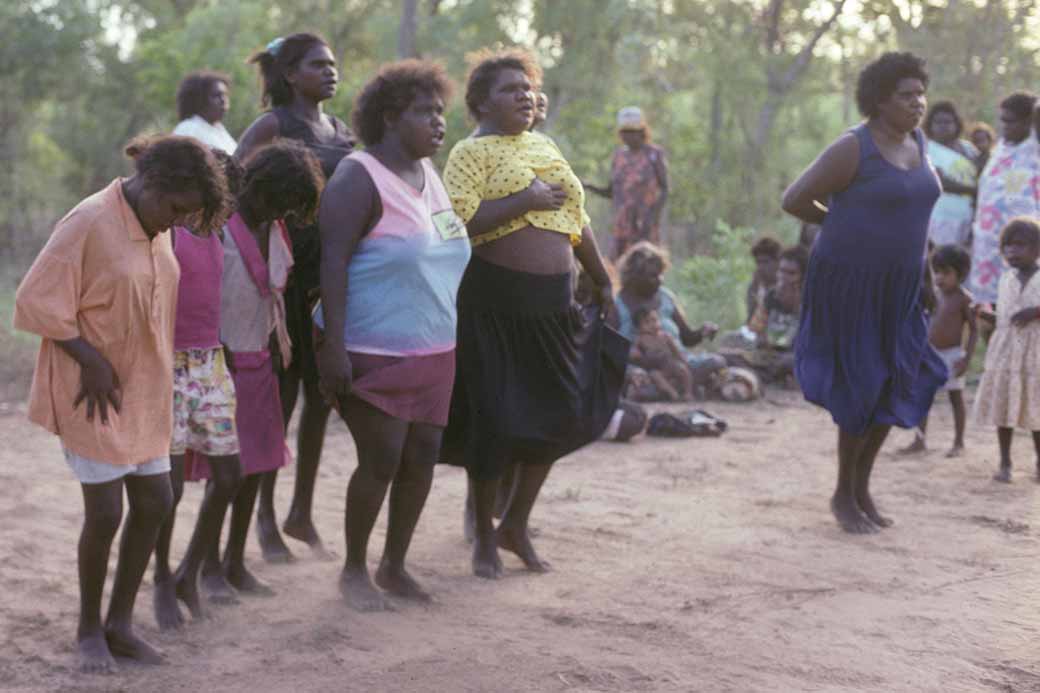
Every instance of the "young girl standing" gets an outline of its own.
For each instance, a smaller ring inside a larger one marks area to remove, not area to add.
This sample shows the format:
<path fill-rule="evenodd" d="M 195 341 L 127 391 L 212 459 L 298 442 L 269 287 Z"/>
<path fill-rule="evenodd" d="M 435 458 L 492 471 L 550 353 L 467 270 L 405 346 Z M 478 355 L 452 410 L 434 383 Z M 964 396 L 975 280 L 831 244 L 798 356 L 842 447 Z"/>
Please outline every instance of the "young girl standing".
<path fill-rule="evenodd" d="M 1040 280 L 1037 261 L 1040 256 L 1040 225 L 1032 218 L 1018 217 L 1010 221 L 1000 235 L 1000 250 L 1011 268 L 1003 273 L 999 281 L 995 331 L 987 349 L 984 372 L 975 400 L 975 415 L 979 423 L 996 426 L 1000 452 L 1000 465 L 995 480 L 1007 483 L 1011 481 L 1011 445 L 1014 428 L 1021 428 L 1031 431 L 1037 455 L 1037 473 L 1040 480 Z"/>

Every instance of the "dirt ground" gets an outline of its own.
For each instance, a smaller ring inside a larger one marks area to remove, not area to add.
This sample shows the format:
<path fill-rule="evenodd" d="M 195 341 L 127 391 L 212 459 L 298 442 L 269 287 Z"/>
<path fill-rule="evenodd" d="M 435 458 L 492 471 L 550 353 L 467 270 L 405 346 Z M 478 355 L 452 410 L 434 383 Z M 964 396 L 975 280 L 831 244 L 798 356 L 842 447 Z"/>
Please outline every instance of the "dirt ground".
<path fill-rule="evenodd" d="M 994 484 L 995 436 L 990 430 L 969 430 L 967 457 L 950 461 L 941 456 L 952 435 L 948 406 L 941 400 L 933 419 L 932 453 L 908 460 L 890 452 L 908 440 L 905 432 L 894 434 L 877 465 L 875 491 L 881 506 L 898 524 L 877 536 L 853 537 L 840 533 L 826 509 L 834 474 L 835 433 L 825 414 L 782 392 L 754 405 L 711 404 L 711 410 L 729 420 L 732 430 L 720 439 L 665 440 L 640 438 L 629 444 L 596 444 L 559 463 L 532 520 L 541 531 L 536 543 L 555 571 L 543 577 L 525 573 L 510 555 L 505 579 L 491 583 L 471 576 L 460 524 L 465 477 L 458 470 L 441 468 L 410 553 L 414 572 L 437 597 L 432 607 L 397 602 L 394 612 L 360 615 L 341 604 L 336 589 L 338 563 L 317 561 L 301 544 L 292 544 L 299 560 L 289 565 L 266 566 L 251 542 L 251 566 L 279 595 L 214 610 L 212 618 L 172 634 L 156 631 L 149 575 L 138 599 L 137 629 L 164 649 L 169 663 L 150 668 L 123 661 L 118 675 L 88 679 L 74 670 L 73 637 L 77 604 L 75 546 L 81 515 L 81 499 L 53 438 L 27 423 L 17 407 L 0 411 L 0 639 L 0 689 L 7 691 L 735 691 L 1040 691 L 1036 644 L 1040 636 L 1039 519 L 1029 438 L 1016 436 L 1017 478 L 1012 486 Z M 328 544 L 341 556 L 344 487 L 356 460 L 351 439 L 339 421 L 330 427 L 318 488 L 315 519 Z M 175 556 L 184 548 L 202 489 L 189 486 L 178 519 Z M 284 513 L 291 488 L 291 470 L 279 486 L 278 508 Z M 373 540 L 372 562 L 383 539 L 382 521 Z"/>

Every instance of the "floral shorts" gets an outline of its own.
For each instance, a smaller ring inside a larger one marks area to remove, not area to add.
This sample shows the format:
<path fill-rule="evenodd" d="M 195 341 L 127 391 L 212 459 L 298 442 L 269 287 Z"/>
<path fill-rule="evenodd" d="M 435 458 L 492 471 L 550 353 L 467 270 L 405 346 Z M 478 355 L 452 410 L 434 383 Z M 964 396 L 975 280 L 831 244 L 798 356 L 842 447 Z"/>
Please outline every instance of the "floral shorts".
<path fill-rule="evenodd" d="M 188 450 L 209 456 L 223 456 L 239 454 L 239 445 L 235 421 L 236 401 L 234 385 L 225 361 L 223 349 L 219 347 L 212 349 L 195 349 L 174 351 L 174 417 L 173 436 L 170 448 L 170 455 L 183 455 Z"/>

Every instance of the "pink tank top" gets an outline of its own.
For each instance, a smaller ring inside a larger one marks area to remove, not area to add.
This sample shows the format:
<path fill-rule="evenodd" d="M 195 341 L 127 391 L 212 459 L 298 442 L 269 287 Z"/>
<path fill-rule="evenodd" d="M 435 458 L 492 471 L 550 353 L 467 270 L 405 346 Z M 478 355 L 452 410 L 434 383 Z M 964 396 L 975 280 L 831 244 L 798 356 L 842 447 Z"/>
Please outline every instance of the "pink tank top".
<path fill-rule="evenodd" d="M 220 323 L 221 281 L 223 270 L 223 247 L 218 235 L 214 232 L 207 237 L 199 237 L 183 227 L 175 227 L 172 231 L 174 235 L 174 251 L 181 268 L 176 315 L 174 342 L 175 350 L 216 348 L 221 344 L 219 336 Z"/>

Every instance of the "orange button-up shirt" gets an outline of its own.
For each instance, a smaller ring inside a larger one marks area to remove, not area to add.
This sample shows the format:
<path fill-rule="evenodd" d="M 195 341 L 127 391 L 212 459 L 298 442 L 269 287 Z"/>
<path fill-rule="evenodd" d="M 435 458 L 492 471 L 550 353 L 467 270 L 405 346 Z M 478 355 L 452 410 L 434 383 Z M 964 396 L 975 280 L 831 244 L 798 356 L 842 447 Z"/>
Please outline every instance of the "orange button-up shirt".
<path fill-rule="evenodd" d="M 62 219 L 16 291 L 14 328 L 38 334 L 42 338 L 30 394 L 29 419 L 59 436 L 65 448 L 88 459 L 115 464 L 135 464 L 168 455 L 172 430 L 173 378 L 173 339 L 179 270 L 168 232 L 149 239 L 122 193 L 121 179 L 81 202 Z M 122 399 L 120 414 L 109 407 L 108 424 L 102 424 L 99 412 L 88 422 L 86 401 L 74 409 L 72 405 L 81 385 L 81 367 L 54 342 L 80 337 L 99 351 L 113 367 L 121 385 Z"/>

